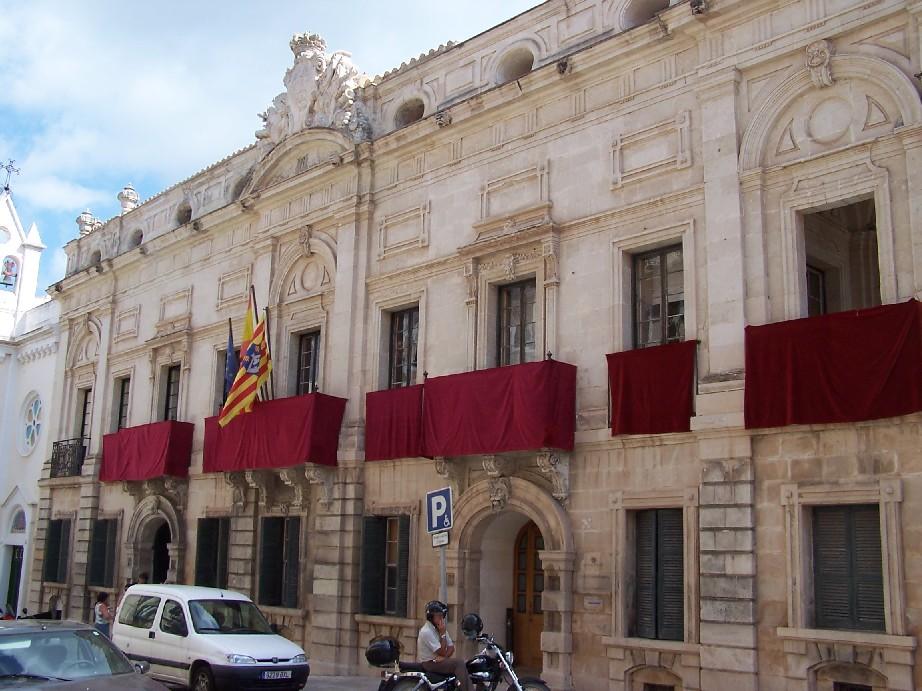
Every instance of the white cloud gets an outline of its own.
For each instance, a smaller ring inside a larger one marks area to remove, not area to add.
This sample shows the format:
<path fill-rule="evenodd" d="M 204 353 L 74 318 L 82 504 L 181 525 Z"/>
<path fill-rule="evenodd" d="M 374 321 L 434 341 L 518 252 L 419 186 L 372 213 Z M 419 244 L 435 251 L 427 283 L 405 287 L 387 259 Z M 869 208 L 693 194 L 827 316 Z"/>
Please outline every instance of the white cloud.
<path fill-rule="evenodd" d="M 16 194 L 34 207 L 54 211 L 71 211 L 76 209 L 74 217 L 85 208 L 91 208 L 107 202 L 112 195 L 105 190 L 97 190 L 51 175 L 32 175 L 17 183 L 15 188 Z"/>
<path fill-rule="evenodd" d="M 67 256 L 63 249 L 59 247 L 54 249 L 51 254 L 49 262 L 49 257 L 43 257 L 43 266 L 45 273 L 52 282 L 64 277 L 67 263 Z"/>

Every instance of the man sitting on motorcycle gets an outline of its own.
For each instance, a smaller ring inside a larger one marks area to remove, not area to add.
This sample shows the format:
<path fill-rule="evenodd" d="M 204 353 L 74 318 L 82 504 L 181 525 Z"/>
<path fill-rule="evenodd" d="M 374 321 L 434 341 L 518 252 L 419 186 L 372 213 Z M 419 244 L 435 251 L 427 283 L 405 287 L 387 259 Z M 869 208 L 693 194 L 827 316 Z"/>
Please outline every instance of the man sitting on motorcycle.
<path fill-rule="evenodd" d="M 448 606 L 436 599 L 427 603 L 425 609 L 426 621 L 420 629 L 417 642 L 417 654 L 425 672 L 431 673 L 456 676 L 461 691 L 470 691 L 470 683 L 465 660 L 453 657 L 455 648 L 452 640 L 447 632 L 445 618 L 448 611 Z"/>

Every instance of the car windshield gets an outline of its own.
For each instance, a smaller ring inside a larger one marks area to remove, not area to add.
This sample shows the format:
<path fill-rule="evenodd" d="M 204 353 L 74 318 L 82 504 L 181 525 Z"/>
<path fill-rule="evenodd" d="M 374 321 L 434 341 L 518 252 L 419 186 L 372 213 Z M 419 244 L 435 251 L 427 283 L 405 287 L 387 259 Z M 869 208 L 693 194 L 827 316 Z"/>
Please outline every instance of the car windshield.
<path fill-rule="evenodd" d="M 255 605 L 250 601 L 217 599 L 215 600 L 193 600 L 189 602 L 189 609 L 195 631 L 200 633 L 235 634 L 274 634 L 269 624 Z"/>
<path fill-rule="evenodd" d="M 133 665 L 97 630 L 82 629 L 78 630 L 53 630 L 3 634 L 0 638 L 0 686 L 12 685 L 16 686 L 29 679 L 52 679 L 71 680 L 92 677 L 134 673 Z"/>

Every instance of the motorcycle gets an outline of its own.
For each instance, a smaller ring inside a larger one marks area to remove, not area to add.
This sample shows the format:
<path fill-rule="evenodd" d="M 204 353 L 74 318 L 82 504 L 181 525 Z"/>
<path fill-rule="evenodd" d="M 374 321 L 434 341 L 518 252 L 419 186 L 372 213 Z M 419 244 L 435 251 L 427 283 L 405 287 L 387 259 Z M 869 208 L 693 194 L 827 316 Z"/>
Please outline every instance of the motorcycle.
<path fill-rule="evenodd" d="M 482 633 L 483 624 L 477 614 L 469 614 L 464 617 L 462 628 L 465 637 L 483 644 L 483 650 L 466 662 L 472 688 L 488 691 L 496 691 L 500 683 L 507 682 L 506 691 L 551 691 L 544 681 L 536 677 L 519 677 L 513 669 L 513 652 L 504 650 L 491 635 Z M 372 641 L 365 653 L 367 661 L 373 666 L 387 668 L 377 691 L 456 691 L 460 686 L 456 676 L 431 673 L 424 670 L 421 662 L 400 662 L 400 643 L 393 638 L 381 637 Z"/>

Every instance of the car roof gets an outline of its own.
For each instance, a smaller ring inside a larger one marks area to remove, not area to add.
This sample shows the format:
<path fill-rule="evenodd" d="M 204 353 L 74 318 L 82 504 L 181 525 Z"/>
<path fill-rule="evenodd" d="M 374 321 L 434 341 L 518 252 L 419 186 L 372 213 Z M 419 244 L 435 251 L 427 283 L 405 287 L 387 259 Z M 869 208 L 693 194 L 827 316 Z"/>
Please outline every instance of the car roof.
<path fill-rule="evenodd" d="M 185 601 L 203 599 L 221 599 L 251 601 L 249 597 L 241 593 L 231 590 L 198 586 L 166 584 L 136 584 L 129 587 L 126 591 L 126 595 L 153 595 L 180 599 Z"/>
<path fill-rule="evenodd" d="M 45 631 L 71 631 L 94 630 L 93 626 L 82 622 L 67 620 L 21 619 L 19 620 L 0 620 L 0 636 L 5 635 L 29 633 Z"/>

